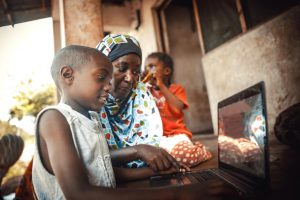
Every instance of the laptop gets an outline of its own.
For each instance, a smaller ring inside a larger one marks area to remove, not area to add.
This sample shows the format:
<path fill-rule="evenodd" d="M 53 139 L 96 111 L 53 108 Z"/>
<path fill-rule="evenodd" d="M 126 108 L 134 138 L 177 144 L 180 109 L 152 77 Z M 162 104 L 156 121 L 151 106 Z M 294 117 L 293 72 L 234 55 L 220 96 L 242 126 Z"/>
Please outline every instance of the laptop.
<path fill-rule="evenodd" d="M 218 168 L 196 171 L 185 173 L 181 173 L 151 177 L 150 184 L 153 187 L 157 187 L 175 185 L 180 185 L 210 181 L 220 181 L 230 185 L 240 196 L 247 197 L 255 197 L 259 192 L 263 192 L 268 188 L 269 182 L 269 165 L 268 142 L 268 133 L 264 82 L 260 82 L 236 94 L 225 99 L 218 103 Z"/>

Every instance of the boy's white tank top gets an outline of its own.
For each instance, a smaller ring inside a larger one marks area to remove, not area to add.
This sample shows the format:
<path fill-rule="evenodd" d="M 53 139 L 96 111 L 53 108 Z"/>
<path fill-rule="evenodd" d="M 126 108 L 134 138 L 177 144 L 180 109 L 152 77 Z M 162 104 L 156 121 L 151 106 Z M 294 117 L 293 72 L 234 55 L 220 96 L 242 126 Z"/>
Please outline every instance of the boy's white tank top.
<path fill-rule="evenodd" d="M 36 143 L 32 173 L 32 179 L 35 192 L 38 199 L 65 199 L 65 198 L 55 176 L 49 173 L 44 167 L 41 161 L 37 143 L 38 131 L 37 127 L 38 127 L 40 117 L 46 110 L 53 109 L 57 110 L 63 114 L 69 124 L 71 130 L 73 141 L 79 157 L 82 161 L 86 169 L 86 170 L 90 184 L 96 186 L 115 187 L 115 180 L 108 147 L 104 135 L 101 131 L 101 124 L 96 112 L 90 112 L 92 120 L 91 120 L 74 110 L 69 106 L 60 102 L 57 106 L 51 106 L 44 109 L 40 112 L 37 118 L 36 129 Z"/>

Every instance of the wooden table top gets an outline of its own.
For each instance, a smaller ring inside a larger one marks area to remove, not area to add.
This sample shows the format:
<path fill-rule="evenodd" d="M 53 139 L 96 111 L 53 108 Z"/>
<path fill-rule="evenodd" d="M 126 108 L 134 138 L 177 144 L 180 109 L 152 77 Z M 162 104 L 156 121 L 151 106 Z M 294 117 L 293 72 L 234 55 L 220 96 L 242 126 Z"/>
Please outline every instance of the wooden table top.
<path fill-rule="evenodd" d="M 300 146 L 298 149 L 294 149 L 279 142 L 274 138 L 271 137 L 269 144 L 270 160 L 270 191 L 255 199 L 279 199 L 283 200 L 292 199 L 300 199 L 300 191 L 299 187 L 300 183 Z M 182 195 L 175 199 L 237 199 L 238 197 L 229 188 L 222 185 L 216 185 L 208 183 L 203 186 L 203 184 L 193 184 L 186 186 L 176 186 Z M 194 171 L 211 168 L 218 168 L 217 147 L 217 137 L 214 135 L 208 135 L 204 136 L 198 136 L 192 140 L 201 142 L 207 146 L 214 156 L 211 160 L 200 164 L 191 170 Z M 151 188 L 150 179 L 144 179 L 125 183 L 118 185 L 119 188 Z M 168 187 L 164 187 L 159 191 L 162 192 L 169 190 Z"/>

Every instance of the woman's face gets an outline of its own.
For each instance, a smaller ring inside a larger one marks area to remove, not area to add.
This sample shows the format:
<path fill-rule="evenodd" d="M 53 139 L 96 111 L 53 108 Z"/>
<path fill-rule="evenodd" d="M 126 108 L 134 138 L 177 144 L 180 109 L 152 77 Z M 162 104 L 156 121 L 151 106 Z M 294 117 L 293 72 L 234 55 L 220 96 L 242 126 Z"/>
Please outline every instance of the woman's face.
<path fill-rule="evenodd" d="M 117 59 L 112 62 L 113 66 L 112 90 L 112 95 L 116 98 L 122 100 L 127 97 L 138 80 L 140 75 L 141 69 L 141 61 L 140 57 L 135 54 L 128 54 Z"/>

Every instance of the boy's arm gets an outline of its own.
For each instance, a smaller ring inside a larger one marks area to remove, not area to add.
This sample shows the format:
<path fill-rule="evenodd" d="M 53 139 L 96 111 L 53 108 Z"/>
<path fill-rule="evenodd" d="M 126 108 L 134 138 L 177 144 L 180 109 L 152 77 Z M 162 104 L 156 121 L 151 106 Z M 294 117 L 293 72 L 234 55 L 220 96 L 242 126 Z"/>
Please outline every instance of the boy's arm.
<path fill-rule="evenodd" d="M 157 174 L 151 168 L 147 167 L 135 169 L 131 168 L 122 168 L 114 167 L 114 171 L 116 179 L 117 184 L 118 183 L 130 181 L 142 179 L 148 178 Z"/>
<path fill-rule="evenodd" d="M 88 178 L 83 165 L 77 154 L 77 152 L 74 145 L 70 128 L 65 118 L 59 111 L 55 110 L 48 110 L 41 116 L 38 127 L 40 146 L 41 151 L 44 164 L 48 170 L 54 174 L 66 198 L 74 199 L 81 196 L 80 191 L 86 190 L 89 186 Z"/>
<path fill-rule="evenodd" d="M 169 168 L 168 170 L 158 171 L 153 171 L 151 168 L 147 167 L 135 169 L 131 168 L 122 168 L 114 167 L 114 171 L 117 183 L 131 181 L 140 179 L 144 179 L 148 178 L 152 176 L 167 174 L 178 173 L 177 169 L 173 167 Z M 189 172 L 190 170 L 190 168 L 184 164 L 180 164 L 180 172 Z"/>
<path fill-rule="evenodd" d="M 134 160 L 140 159 L 147 163 L 152 170 L 153 171 L 161 171 L 169 169 L 172 167 L 176 169 L 177 169 L 178 172 L 180 167 L 178 162 L 168 153 L 163 149 L 158 147 L 153 146 L 144 144 L 140 144 L 140 145 L 133 146 L 115 150 L 111 150 L 110 153 L 112 159 L 112 163 L 116 166 L 119 166 L 127 163 Z"/>

